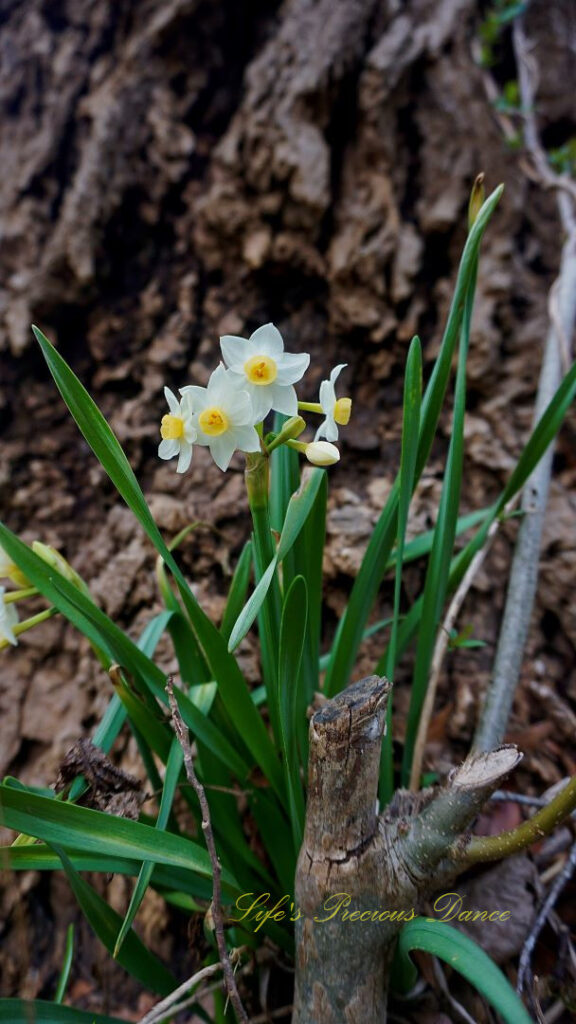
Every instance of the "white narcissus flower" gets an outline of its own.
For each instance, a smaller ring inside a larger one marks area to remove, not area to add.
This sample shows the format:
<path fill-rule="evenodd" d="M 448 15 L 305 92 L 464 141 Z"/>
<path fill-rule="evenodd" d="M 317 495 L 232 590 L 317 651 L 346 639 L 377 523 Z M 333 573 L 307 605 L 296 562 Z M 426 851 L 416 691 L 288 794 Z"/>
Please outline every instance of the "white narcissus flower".
<path fill-rule="evenodd" d="M 310 362 L 310 356 L 306 353 L 299 354 L 285 353 L 282 336 L 274 324 L 270 323 L 257 329 L 249 339 L 226 335 L 220 338 L 221 349 L 226 364 L 241 388 L 248 393 L 252 401 L 255 423 L 262 422 L 270 411 L 274 410 L 289 416 L 296 416 L 298 409 L 298 399 L 293 385 L 302 378 Z"/>
<path fill-rule="evenodd" d="M 329 443 L 338 440 L 338 425 L 345 425 L 349 423 L 352 401 L 347 397 L 336 399 L 335 383 L 339 375 L 348 364 L 339 364 L 331 371 L 329 380 L 322 381 L 320 386 L 319 393 L 320 404 L 325 415 L 325 418 L 318 428 L 315 435 L 315 442 L 324 436 Z"/>
<path fill-rule="evenodd" d="M 335 445 L 326 441 L 315 441 L 305 446 L 304 453 L 308 461 L 316 466 L 325 467 L 337 463 L 340 459 L 340 454 Z"/>
<path fill-rule="evenodd" d="M 18 612 L 14 603 L 6 604 L 4 598 L 5 588 L 0 586 L 0 646 L 3 646 L 3 641 L 15 646 L 18 642 L 13 631 L 19 620 Z"/>
<path fill-rule="evenodd" d="M 254 425 L 255 417 L 249 394 L 244 390 L 239 390 L 237 380 L 221 363 L 212 374 L 206 388 L 192 385 L 180 389 L 182 395 L 192 401 L 194 408 L 194 424 L 197 430 L 197 444 L 209 447 L 212 457 L 221 470 L 227 470 L 234 451 L 253 452 L 260 451 L 260 440 Z"/>
<path fill-rule="evenodd" d="M 159 446 L 158 456 L 166 461 L 178 455 L 177 473 L 183 473 L 189 468 L 192 456 L 192 448 L 197 436 L 197 431 L 193 421 L 193 405 L 191 396 L 184 395 L 180 402 L 170 389 L 165 387 L 164 392 L 170 412 L 163 416 L 160 429 L 162 440 Z"/>

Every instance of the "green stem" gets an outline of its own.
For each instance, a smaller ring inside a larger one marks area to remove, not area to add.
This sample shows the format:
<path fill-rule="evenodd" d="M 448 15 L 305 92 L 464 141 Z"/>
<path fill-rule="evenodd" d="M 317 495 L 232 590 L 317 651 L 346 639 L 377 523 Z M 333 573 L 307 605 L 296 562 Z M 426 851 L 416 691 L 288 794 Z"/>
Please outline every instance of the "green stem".
<path fill-rule="evenodd" d="M 14 591 L 4 592 L 3 599 L 4 604 L 9 604 L 36 594 L 39 592 L 36 587 L 31 586 L 27 588 Z"/>
<path fill-rule="evenodd" d="M 264 572 L 276 555 L 269 514 L 269 457 L 261 453 L 246 453 L 245 479 L 254 531 L 254 558 L 257 581 L 261 578 Z M 282 598 L 277 574 L 275 574 L 258 617 L 260 639 L 263 680 L 266 687 L 270 718 L 275 737 L 280 738 L 278 710 L 278 671 L 277 660 L 279 648 L 279 636 L 282 608 Z"/>
<path fill-rule="evenodd" d="M 58 613 L 58 609 L 54 607 L 51 607 L 17 624 L 13 628 L 13 633 L 17 636 L 28 630 L 52 617 Z"/>
<path fill-rule="evenodd" d="M 524 850 L 550 833 L 567 817 L 576 809 L 576 777 L 573 777 L 563 790 L 543 808 L 516 828 L 496 836 L 483 837 L 475 836 L 470 839 L 464 850 L 460 851 L 457 845 L 453 850 L 453 857 L 459 864 L 470 865 L 509 857 Z"/>
<path fill-rule="evenodd" d="M 313 412 L 321 415 L 325 412 L 322 407 L 319 403 L 302 402 L 298 401 L 298 409 L 302 411 Z"/>

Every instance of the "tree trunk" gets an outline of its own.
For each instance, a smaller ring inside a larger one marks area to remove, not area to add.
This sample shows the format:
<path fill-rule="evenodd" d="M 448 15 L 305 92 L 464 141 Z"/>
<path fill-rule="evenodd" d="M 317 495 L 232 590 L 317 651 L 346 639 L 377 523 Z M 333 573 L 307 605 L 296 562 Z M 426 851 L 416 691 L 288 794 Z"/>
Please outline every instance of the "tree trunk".
<path fill-rule="evenodd" d="M 335 1024 L 339 1022 L 385 1024 L 390 970 L 395 938 L 404 923 L 417 916 L 426 897 L 463 871 L 452 852 L 462 832 L 470 825 L 488 798 L 522 758 L 515 747 L 507 746 L 486 754 L 470 756 L 460 768 L 452 772 L 442 790 L 415 795 L 399 792 L 385 814 L 377 816 L 377 795 L 381 747 L 390 683 L 373 675 L 346 689 L 315 714 L 310 725 L 309 781 L 305 833 L 296 871 L 295 895 L 301 915 L 296 924 L 296 979 L 293 1024 Z"/>

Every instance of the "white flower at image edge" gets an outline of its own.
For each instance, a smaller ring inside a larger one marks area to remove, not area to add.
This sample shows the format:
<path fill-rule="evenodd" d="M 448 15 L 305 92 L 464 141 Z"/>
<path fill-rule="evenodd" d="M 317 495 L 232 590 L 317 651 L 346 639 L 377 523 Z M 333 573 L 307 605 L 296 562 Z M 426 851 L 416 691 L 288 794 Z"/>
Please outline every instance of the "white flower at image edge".
<path fill-rule="evenodd" d="M 17 640 L 13 632 L 14 626 L 18 623 L 19 619 L 17 610 L 15 604 L 6 604 L 4 598 L 5 588 L 0 586 L 0 641 L 6 641 L 12 645 L 17 645 Z"/>
<path fill-rule="evenodd" d="M 197 429 L 197 444 L 209 447 L 212 457 L 221 470 L 227 470 L 234 451 L 253 452 L 260 451 L 260 439 L 254 426 L 255 418 L 252 403 L 246 390 L 239 390 L 237 382 L 221 363 L 212 374 L 206 388 L 192 385 L 180 389 L 182 395 L 193 403 L 194 411 L 194 423 Z"/>
<path fill-rule="evenodd" d="M 298 408 L 298 399 L 293 385 L 301 379 L 310 363 L 310 356 L 306 353 L 299 354 L 285 353 L 282 336 L 274 324 L 270 323 L 257 329 L 249 339 L 226 335 L 220 338 L 221 350 L 226 364 L 241 388 L 248 393 L 252 401 L 255 423 L 262 422 L 270 411 L 274 410 L 289 416 L 296 416 Z"/>
<path fill-rule="evenodd" d="M 192 456 L 192 447 L 197 435 L 197 431 L 193 421 L 193 412 L 192 401 L 190 397 L 184 396 L 180 402 L 169 388 L 165 387 L 164 392 L 170 412 L 162 418 L 160 431 L 162 438 L 158 451 L 158 456 L 166 461 L 178 455 L 177 473 L 183 473 L 189 468 Z"/>
<path fill-rule="evenodd" d="M 323 437 L 329 442 L 337 441 L 339 433 L 337 425 L 345 425 L 349 422 L 351 410 L 351 398 L 345 398 L 337 399 L 335 389 L 335 383 L 339 375 L 348 364 L 339 364 L 331 371 L 329 380 L 322 380 L 319 391 L 319 399 L 325 418 L 317 429 L 315 436 L 316 441 Z"/>

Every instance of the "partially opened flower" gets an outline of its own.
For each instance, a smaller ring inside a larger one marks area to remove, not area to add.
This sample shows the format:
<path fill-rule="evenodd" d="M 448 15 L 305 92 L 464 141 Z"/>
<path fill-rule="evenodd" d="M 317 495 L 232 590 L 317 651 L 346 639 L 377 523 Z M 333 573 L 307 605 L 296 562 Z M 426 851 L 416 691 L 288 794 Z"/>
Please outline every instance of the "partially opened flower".
<path fill-rule="evenodd" d="M 224 336 L 220 338 L 221 349 L 225 362 L 240 387 L 248 393 L 252 401 L 256 423 L 262 422 L 272 409 L 292 417 L 296 415 L 298 408 L 298 399 L 293 385 L 302 378 L 310 362 L 310 356 L 306 353 L 299 354 L 285 353 L 282 336 L 275 326 L 270 323 L 259 328 L 247 339 L 234 336 Z"/>
<path fill-rule="evenodd" d="M 228 467 L 234 451 L 253 452 L 260 451 L 260 440 L 254 425 L 255 417 L 250 397 L 245 390 L 239 390 L 237 381 L 233 376 L 222 364 L 212 373 L 206 388 L 191 385 L 180 389 L 184 399 L 190 400 L 194 407 L 194 424 L 197 429 L 197 444 L 209 447 L 211 454 L 219 468 L 225 471 Z"/>
<path fill-rule="evenodd" d="M 0 586 L 0 646 L 4 646 L 8 643 L 15 646 L 18 642 L 13 631 L 19 620 L 18 612 L 14 603 L 6 603 L 4 598 L 5 588 Z"/>
<path fill-rule="evenodd" d="M 325 437 L 329 443 L 338 440 L 338 425 L 347 425 L 350 419 L 352 400 L 348 397 L 337 399 L 335 389 L 335 383 L 339 375 L 348 364 L 339 364 L 331 371 L 329 379 L 321 382 L 319 392 L 320 404 L 325 418 L 316 431 L 315 440 Z"/>
<path fill-rule="evenodd" d="M 184 395 L 180 402 L 171 390 L 165 387 L 164 392 L 170 412 L 163 416 L 160 429 L 162 440 L 159 446 L 158 453 L 159 457 L 166 460 L 170 459 L 178 455 L 177 473 L 183 473 L 189 468 L 192 456 L 192 445 L 196 441 L 197 431 L 193 421 L 193 405 L 191 396 Z"/>

